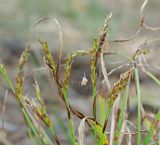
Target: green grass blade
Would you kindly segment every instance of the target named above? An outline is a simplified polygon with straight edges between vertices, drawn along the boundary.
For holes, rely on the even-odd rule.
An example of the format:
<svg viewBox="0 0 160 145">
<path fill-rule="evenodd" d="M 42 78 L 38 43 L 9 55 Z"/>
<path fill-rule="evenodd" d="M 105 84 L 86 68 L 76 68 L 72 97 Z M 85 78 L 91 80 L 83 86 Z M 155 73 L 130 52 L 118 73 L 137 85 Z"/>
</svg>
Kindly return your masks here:
<svg viewBox="0 0 160 145">
<path fill-rule="evenodd" d="M 99 112 L 98 110 L 99 117 L 99 121 L 100 125 L 103 125 L 105 121 L 106 115 L 105 108 L 106 110 L 106 99 L 104 95 L 100 92 L 98 96 L 98 108 Z"/>
<path fill-rule="evenodd" d="M 71 141 L 73 145 L 78 145 L 76 141 L 76 138 L 74 130 L 73 122 L 71 118 L 69 120 L 69 125 L 70 133 Z"/>
<path fill-rule="evenodd" d="M 22 112 L 24 116 L 26 122 L 30 128 L 33 132 L 37 139 L 40 145 L 44 145 L 43 141 L 40 136 L 32 122 L 29 116 L 28 117 L 28 113 L 23 109 L 25 108 L 22 108 Z"/>
<path fill-rule="evenodd" d="M 67 93 L 66 91 L 68 91 L 63 89 L 62 94 L 63 92 L 64 100 L 66 102 L 64 102 L 66 106 L 67 110 L 68 121 L 69 131 L 71 139 L 71 141 L 73 145 L 77 145 L 76 137 L 74 129 L 74 125 L 73 121 L 71 117 L 71 114 L 69 104 Z"/>
<path fill-rule="evenodd" d="M 144 141 L 143 145 L 148 145 L 149 144 L 155 130 L 155 128 L 157 124 L 160 120 L 160 110 L 155 117 L 154 121 L 151 126 L 144 140 Z"/>
<path fill-rule="evenodd" d="M 103 133 L 103 127 L 99 125 L 94 122 L 93 122 L 92 126 L 94 133 L 96 136 L 94 136 L 95 142 L 96 145 L 108 145 L 109 143 L 106 133 Z"/>
<path fill-rule="evenodd" d="M 50 145 L 54 145 L 50 138 L 44 129 L 41 127 L 40 129 L 43 134 L 45 141 L 45 143 Z"/>
<path fill-rule="evenodd" d="M 141 108 L 142 107 L 141 98 L 140 86 L 139 79 L 139 73 L 137 68 L 135 68 L 135 74 L 136 88 L 137 95 L 138 105 L 138 137 L 137 144 L 140 145 L 141 143 L 141 125 L 142 121 Z"/>
<path fill-rule="evenodd" d="M 0 64 L 0 73 L 7 83 L 7 84 L 14 94 L 14 88 L 12 82 L 7 74 L 6 70 L 2 64 Z"/>
<path fill-rule="evenodd" d="M 31 140 L 32 144 L 32 145 L 36 145 L 35 139 L 34 138 L 32 134 L 32 132 L 30 128 L 28 128 L 28 134 Z"/>
<path fill-rule="evenodd" d="M 118 120 L 117 127 L 117 131 L 116 129 L 115 133 L 114 137 L 115 136 L 114 138 L 116 139 L 114 144 L 117 145 L 118 145 L 118 139 L 120 135 L 120 132 L 122 128 L 123 121 L 125 116 L 127 105 L 128 97 L 129 93 L 129 89 L 130 81 L 129 79 L 128 84 L 125 89 L 124 93 L 121 98 L 122 98 L 122 101 L 120 114 Z"/>
<path fill-rule="evenodd" d="M 151 78 L 160 86 L 160 80 L 151 73 L 148 71 L 143 71 Z"/>
</svg>

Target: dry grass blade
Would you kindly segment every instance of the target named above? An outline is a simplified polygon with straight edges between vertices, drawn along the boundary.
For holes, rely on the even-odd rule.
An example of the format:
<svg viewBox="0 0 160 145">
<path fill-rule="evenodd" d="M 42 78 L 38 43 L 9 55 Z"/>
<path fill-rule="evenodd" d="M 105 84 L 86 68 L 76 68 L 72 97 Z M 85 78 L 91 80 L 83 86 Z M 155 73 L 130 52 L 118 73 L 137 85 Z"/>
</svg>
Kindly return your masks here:
<svg viewBox="0 0 160 145">
<path fill-rule="evenodd" d="M 124 118 L 122 125 L 121 132 L 125 132 L 126 126 L 126 120 Z M 118 145 L 121 145 L 123 140 L 124 134 L 120 134 L 118 141 Z"/>
<path fill-rule="evenodd" d="M 85 129 L 86 129 L 85 125 L 86 119 L 89 117 L 84 117 L 80 122 L 78 129 L 79 137 L 79 145 L 84 145 L 84 139 Z"/>
<path fill-rule="evenodd" d="M 145 0 L 142 5 L 140 9 L 140 19 L 143 20 L 145 16 L 143 16 L 143 13 L 146 6 L 148 2 L 148 0 Z"/>
<path fill-rule="evenodd" d="M 104 56 L 103 58 L 103 53 L 101 53 L 101 65 L 103 76 L 108 88 L 109 91 L 111 86 L 111 85 L 109 81 L 107 70 L 106 66 L 105 68 Z"/>
<path fill-rule="evenodd" d="M 153 31 L 160 31 L 160 27 L 152 27 L 147 25 L 144 21 L 145 16 L 143 16 L 143 13 L 145 8 L 148 3 L 148 0 L 145 0 L 142 5 L 140 11 L 141 27 L 142 26 L 146 29 Z"/>
<path fill-rule="evenodd" d="M 109 76 L 116 71 L 122 68 L 130 65 L 131 64 L 124 64 L 119 66 L 115 68 L 113 68 L 109 73 L 108 71 L 108 76 Z M 101 81 L 104 82 L 106 80 Z"/>
<path fill-rule="evenodd" d="M 144 22 L 145 16 L 143 16 L 143 13 L 145 8 L 148 3 L 148 0 L 144 0 L 144 1 L 141 7 L 139 15 L 140 15 L 140 24 L 138 29 L 136 33 L 130 37 L 126 39 L 113 40 L 110 42 L 123 42 L 130 41 L 136 38 L 140 33 L 142 29 L 142 27 L 149 30 L 154 31 L 160 31 L 160 27 L 153 27 L 149 26 Z"/>
<path fill-rule="evenodd" d="M 130 41 L 136 38 L 140 33 L 142 29 L 142 27 L 144 24 L 144 18 L 143 13 L 144 9 L 148 2 L 148 0 L 145 0 L 142 5 L 140 11 L 139 16 L 140 14 L 140 24 L 138 28 L 138 29 L 135 34 L 129 37 L 130 38 L 122 39 L 113 40 L 110 42 L 125 42 Z"/>
<path fill-rule="evenodd" d="M 143 23 L 143 27 L 149 30 L 154 31 L 160 31 L 160 27 L 153 27 L 149 26 L 145 23 Z"/>
<path fill-rule="evenodd" d="M 113 41 L 110 42 L 125 42 L 130 41 L 134 39 L 138 36 L 141 31 L 141 29 L 143 28 L 139 27 L 136 33 L 128 38 L 124 39 L 111 40 Z"/>
<path fill-rule="evenodd" d="M 46 17 L 39 20 L 33 25 L 32 28 L 35 28 L 37 25 L 46 20 L 53 20 L 57 26 L 59 31 L 58 32 L 59 32 L 59 39 L 60 39 L 60 49 L 59 50 L 60 57 L 61 57 L 62 45 L 63 44 L 63 35 L 62 35 L 62 29 L 60 24 L 57 19 L 51 17 Z M 60 59 L 61 59 L 61 58 Z"/>
<path fill-rule="evenodd" d="M 2 129 L 4 129 L 4 117 L 6 106 L 8 95 L 8 91 L 6 89 L 4 97 L 4 101 L 1 114 L 2 125 Z"/>
<path fill-rule="evenodd" d="M 128 142 L 128 145 L 132 145 L 132 137 L 131 132 L 129 127 L 127 126 L 126 130 L 127 130 L 129 134 L 127 142 Z"/>
<path fill-rule="evenodd" d="M 115 101 L 115 103 L 113 104 L 111 116 L 111 121 L 110 134 L 110 143 L 108 144 L 113 145 L 114 139 L 114 135 L 115 129 L 116 121 L 115 117 L 116 119 L 116 112 L 118 104 L 119 101 Z M 118 98 L 118 100 L 119 100 L 119 99 Z"/>
</svg>

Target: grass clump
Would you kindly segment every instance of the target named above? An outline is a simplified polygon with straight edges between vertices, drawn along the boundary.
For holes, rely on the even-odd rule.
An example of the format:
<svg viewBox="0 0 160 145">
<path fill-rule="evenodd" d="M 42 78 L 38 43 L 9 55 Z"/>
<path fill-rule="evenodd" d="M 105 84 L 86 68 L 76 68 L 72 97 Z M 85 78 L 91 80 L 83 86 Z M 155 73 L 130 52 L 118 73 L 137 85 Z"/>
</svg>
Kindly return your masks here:
<svg viewBox="0 0 160 145">
<path fill-rule="evenodd" d="M 53 78 L 56 83 L 60 99 L 63 101 L 66 109 L 70 144 L 75 145 L 84 145 L 85 131 L 85 122 L 94 138 L 93 142 L 97 145 L 108 145 L 111 143 L 115 145 L 123 144 L 124 136 L 127 136 L 126 144 L 132 144 L 131 140 L 132 136 L 137 136 L 137 145 L 155 143 L 159 144 L 160 142 L 157 129 L 160 121 L 160 113 L 154 114 L 153 112 L 153 121 L 151 122 L 147 114 L 143 108 L 142 101 L 142 95 L 140 89 L 140 85 L 139 70 L 141 70 L 159 85 L 160 85 L 160 80 L 147 70 L 141 64 L 140 58 L 144 58 L 145 52 L 143 47 L 138 48 L 131 58 L 118 52 L 109 51 L 109 45 L 107 35 L 109 28 L 109 21 L 112 15 L 108 15 L 100 32 L 94 40 L 92 49 L 84 50 L 79 50 L 73 53 L 68 54 L 65 64 L 63 78 L 60 74 L 61 56 L 61 50 L 59 50 L 57 61 L 50 52 L 47 42 L 41 39 L 39 40 L 41 47 L 45 63 L 50 73 L 50 77 Z M 54 124 L 47 113 L 46 105 L 44 103 L 39 86 L 37 81 L 35 79 L 34 87 L 36 100 L 27 95 L 25 95 L 23 91 L 24 75 L 24 68 L 30 53 L 30 47 L 28 47 L 22 54 L 19 60 L 15 87 L 7 74 L 6 70 L 2 64 L 0 66 L 0 73 L 7 83 L 9 88 L 18 101 L 25 121 L 26 122 L 28 134 L 32 141 L 32 144 L 41 144 L 39 145 L 49 144 L 53 145 L 55 144 L 60 145 L 61 143 L 55 130 Z M 90 63 L 90 76 L 92 84 L 92 116 L 87 116 L 78 110 L 75 110 L 70 104 L 68 95 L 70 78 L 73 60 L 80 56 L 88 56 Z M 120 55 L 127 58 L 128 67 L 126 67 L 126 71 L 121 74 L 119 79 L 112 84 L 110 84 L 108 75 L 102 59 L 103 55 L 111 55 L 113 54 Z M 127 123 L 128 119 L 129 93 L 130 95 L 129 89 L 134 77 L 135 81 L 134 81 L 136 90 L 138 106 L 137 127 L 136 131 L 131 130 L 129 125 Z M 74 124 L 73 115 L 80 119 L 79 135 L 76 134 L 76 128 Z M 114 122 L 114 128 L 108 124 L 112 121 L 111 113 L 115 109 L 115 114 L 116 121 Z M 107 95 L 103 86 L 103 79 L 106 81 L 109 89 Z M 99 71 L 101 76 L 97 75 L 96 70 L 100 63 L 102 67 Z M 148 130 L 142 130 L 142 123 L 144 123 Z M 130 38 L 125 40 L 120 40 L 117 42 L 122 42 L 131 40 Z M 141 10 L 142 12 L 147 2 L 145 1 Z M 109 134 L 113 134 L 113 138 L 109 138 Z M 148 28 L 144 23 L 141 27 L 145 26 L 146 30 Z M 48 129 L 50 133 L 45 130 L 44 125 Z M 101 61 L 99 60 L 101 56 Z"/>
</svg>

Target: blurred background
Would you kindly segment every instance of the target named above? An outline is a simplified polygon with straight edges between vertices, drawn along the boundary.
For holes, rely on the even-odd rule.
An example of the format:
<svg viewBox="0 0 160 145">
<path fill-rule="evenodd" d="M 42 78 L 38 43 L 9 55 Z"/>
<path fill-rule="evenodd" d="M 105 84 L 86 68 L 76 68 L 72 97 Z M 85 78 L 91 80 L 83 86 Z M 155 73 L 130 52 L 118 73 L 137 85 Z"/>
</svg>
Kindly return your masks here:
<svg viewBox="0 0 160 145">
<path fill-rule="evenodd" d="M 43 69 L 37 71 L 34 69 L 44 67 L 40 50 L 39 38 L 43 38 L 48 41 L 50 48 L 56 58 L 57 49 L 60 45 L 59 39 L 58 28 L 53 20 L 46 20 L 33 27 L 36 22 L 42 18 L 47 17 L 51 17 L 56 18 L 62 27 L 63 39 L 63 54 L 65 58 L 67 53 L 82 49 L 87 49 L 91 48 L 93 40 L 99 32 L 107 15 L 113 12 L 110 24 L 110 28 L 108 36 L 110 40 L 127 38 L 135 34 L 140 24 L 139 11 L 144 0 L 64 0 L 0 0 L 0 62 L 5 65 L 12 80 L 15 82 L 16 72 L 16 67 L 21 53 L 29 44 L 33 52 L 27 65 L 26 64 L 25 93 L 31 94 L 29 95 L 34 96 L 32 85 L 33 83 L 34 77 L 36 77 L 40 85 L 41 90 L 49 111 L 53 115 L 53 119 L 56 123 L 57 118 L 66 118 L 64 110 L 59 117 L 54 117 L 59 108 L 64 109 L 63 103 L 58 98 L 57 90 L 53 89 L 54 85 L 52 81 L 47 77 L 48 72 Z M 22 145 L 22 143 L 27 145 L 31 144 L 28 138 L 25 134 L 25 129 L 24 122 L 15 98 L 9 93 L 6 105 L 5 114 L 2 118 L 6 121 L 4 126 L 0 125 L 6 131 L 4 132 L 0 131 L 0 141 L 2 137 L 10 144 Z M 85 88 L 79 86 L 79 84 L 85 72 L 87 78 L 89 78 L 89 74 L 87 58 L 84 59 L 80 58 L 74 61 L 74 68 L 72 72 L 70 93 L 71 99 L 70 98 L 71 104 L 87 114 L 90 114 L 91 107 L 88 109 L 88 103 L 91 104 L 90 92 L 91 92 L 90 80 Z M 144 43 L 145 40 L 151 41 L 160 37 L 160 32 L 155 32 L 143 29 L 137 38 L 131 41 L 122 43 L 114 43 L 110 42 L 110 50 L 121 52 L 125 53 L 130 56 L 134 54 L 139 45 Z M 157 85 L 142 73 L 141 72 L 141 77 L 143 100 L 144 104 L 153 110 L 160 108 L 159 98 L 160 96 L 160 91 Z M 147 44 L 147 46 L 150 50 L 150 52 L 146 57 L 147 61 L 152 65 L 157 67 L 148 68 L 160 79 L 160 60 L 159 56 L 160 52 L 160 41 L 155 41 Z M 145 21 L 149 26 L 160 26 L 160 19 L 159 15 L 160 9 L 160 0 L 153 0 L 148 2 L 148 4 L 145 9 L 146 16 Z M 6 87 L 6 84 L 0 76 L 0 110 L 2 109 Z M 105 59 L 108 70 L 110 70 L 116 67 L 106 62 L 113 62 L 125 60 L 118 56 L 111 56 Z M 135 94 L 131 95 L 131 104 L 133 107 L 133 111 L 136 104 Z M 120 73 L 124 71 L 123 69 L 117 72 L 112 76 L 113 80 L 118 78 Z M 134 91 L 134 85 L 131 91 Z M 60 132 L 57 124 L 57 130 Z"/>
</svg>

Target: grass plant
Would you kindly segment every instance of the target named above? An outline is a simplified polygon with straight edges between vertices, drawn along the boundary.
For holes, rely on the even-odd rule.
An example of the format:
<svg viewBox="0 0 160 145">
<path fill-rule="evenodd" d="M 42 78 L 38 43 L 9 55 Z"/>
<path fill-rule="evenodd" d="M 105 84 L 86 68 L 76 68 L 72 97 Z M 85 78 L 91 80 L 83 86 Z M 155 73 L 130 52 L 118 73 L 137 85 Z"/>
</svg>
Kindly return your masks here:
<svg viewBox="0 0 160 145">
<path fill-rule="evenodd" d="M 61 58 L 62 48 L 59 48 L 57 58 L 54 58 L 48 46 L 47 40 L 39 39 L 39 40 L 44 61 L 48 70 L 49 70 L 51 79 L 55 82 L 59 93 L 59 97 L 64 103 L 68 120 L 67 120 L 69 135 L 68 144 L 77 145 L 84 145 L 85 132 L 84 127 L 86 122 L 89 131 L 93 136 L 93 142 L 97 145 L 109 145 L 109 143 L 116 145 L 123 144 L 124 136 L 128 138 L 132 136 L 137 136 L 137 145 L 147 145 L 153 142 L 160 145 L 160 140 L 158 137 L 158 133 L 157 129 L 160 122 L 160 112 L 154 114 L 153 123 L 147 117 L 148 115 L 143 108 L 142 99 L 143 95 L 140 90 L 141 86 L 140 81 L 139 70 L 144 70 L 142 71 L 160 86 L 160 80 L 153 74 L 140 65 L 139 58 L 146 55 L 143 45 L 137 49 L 137 51 L 130 57 L 122 53 L 110 51 L 107 35 L 109 31 L 109 21 L 111 18 L 111 14 L 107 16 L 107 17 L 99 33 L 93 42 L 93 45 L 91 49 L 75 51 L 69 54 L 65 61 L 64 68 L 64 76 L 60 75 Z M 16 83 L 14 86 L 4 66 L 0 63 L 0 74 L 6 82 L 13 95 L 14 95 L 18 102 L 27 127 L 28 135 L 31 139 L 33 145 L 39 144 L 42 145 L 46 144 L 53 145 L 55 144 L 60 145 L 61 142 L 55 129 L 55 125 L 49 116 L 43 99 L 45 96 L 41 97 L 41 92 L 37 81 L 35 79 L 34 86 L 35 94 L 36 98 L 34 99 L 30 96 L 24 93 L 23 89 L 24 81 L 24 68 L 30 55 L 31 48 L 27 47 L 20 57 L 17 69 Z M 68 93 L 70 85 L 70 77 L 72 68 L 72 64 L 75 58 L 80 56 L 86 56 L 89 58 L 90 70 L 90 75 L 92 86 L 92 116 L 86 116 L 85 112 L 81 112 L 73 108 L 69 101 L 69 97 Z M 127 58 L 128 65 L 126 66 L 126 70 L 120 76 L 120 78 L 111 84 L 103 61 L 100 57 L 110 55 L 120 55 L 126 59 Z M 131 83 L 135 83 L 137 98 L 137 111 L 137 130 L 128 132 L 130 126 L 125 123 L 128 118 L 128 104 L 130 96 L 130 87 Z M 118 98 L 119 102 L 116 104 L 115 115 L 116 120 L 113 128 L 109 124 L 112 120 L 111 114 L 114 105 Z M 79 134 L 79 141 L 74 122 L 73 116 L 74 116 L 80 119 Z M 105 93 L 105 90 L 103 86 L 103 79 L 108 83 L 108 93 Z M 154 29 L 145 25 L 144 21 L 141 21 L 141 27 L 148 29 Z M 101 63 L 102 68 L 99 71 L 101 76 L 97 75 L 97 66 Z M 145 0 L 141 9 L 141 14 L 148 1 Z M 135 37 L 130 37 L 132 38 L 117 41 L 120 42 L 124 42 L 132 39 Z M 142 130 L 143 126 L 144 122 L 147 127 L 146 131 Z M 62 129 L 65 129 L 65 127 L 61 120 Z M 113 134 L 113 139 L 109 138 L 111 133 Z M 144 138 L 142 138 L 142 134 L 146 134 Z M 45 128 L 49 129 L 48 133 Z M 128 141 L 127 144 L 132 143 Z M 60 120 L 59 116 L 57 119 Z M 66 129 L 64 132 L 67 133 Z"/>
</svg>

